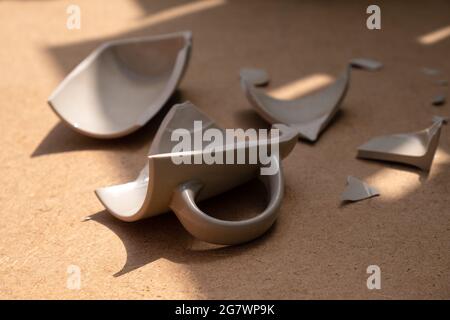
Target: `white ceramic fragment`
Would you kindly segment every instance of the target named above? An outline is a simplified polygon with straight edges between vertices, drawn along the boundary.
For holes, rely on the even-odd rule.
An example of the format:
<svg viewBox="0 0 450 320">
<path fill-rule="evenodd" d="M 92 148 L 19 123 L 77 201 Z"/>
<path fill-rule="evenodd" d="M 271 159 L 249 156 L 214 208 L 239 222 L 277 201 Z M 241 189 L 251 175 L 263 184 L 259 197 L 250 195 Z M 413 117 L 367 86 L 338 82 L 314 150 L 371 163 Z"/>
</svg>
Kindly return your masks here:
<svg viewBox="0 0 450 320">
<path fill-rule="evenodd" d="M 242 88 L 251 104 L 255 107 L 256 111 L 267 121 L 271 123 L 282 123 L 289 126 L 298 132 L 301 138 L 311 141 L 316 141 L 319 135 L 326 127 L 332 119 L 338 110 L 339 106 L 347 91 L 350 78 L 351 68 L 356 67 L 364 69 L 373 70 L 379 69 L 381 63 L 367 59 L 355 59 L 347 66 L 345 70 L 331 85 L 300 98 L 289 100 L 285 100 L 277 99 L 268 95 L 262 90 L 256 87 L 265 84 L 270 80 L 267 74 L 264 70 L 245 68 L 241 69 L 240 74 L 240 79 Z"/>
<path fill-rule="evenodd" d="M 135 181 L 119 185 L 97 189 L 96 194 L 107 210 L 116 217 L 125 221 L 134 221 L 150 217 L 173 210 L 183 225 L 193 236 L 208 242 L 222 244 L 235 244 L 252 240 L 265 232 L 275 221 L 283 195 L 283 178 L 279 157 L 272 154 L 271 159 L 279 169 L 275 175 L 260 175 L 268 190 L 269 203 L 265 211 L 254 218 L 240 221 L 225 221 L 214 218 L 201 211 L 195 202 L 209 198 L 242 184 L 259 175 L 262 164 L 258 162 L 254 164 L 223 163 L 175 164 L 172 157 L 181 156 L 192 158 L 210 152 L 203 146 L 194 147 L 191 151 L 178 154 L 173 152 L 173 147 L 179 143 L 170 138 L 175 129 L 186 129 L 192 137 L 200 129 L 195 127 L 194 121 L 202 121 L 202 131 L 213 128 L 223 132 L 214 122 L 190 103 L 186 103 L 173 106 L 163 121 L 154 139 L 148 155 L 148 162 Z M 216 150 L 216 154 L 224 156 L 234 152 L 258 148 L 263 143 L 273 145 L 278 144 L 281 158 L 287 156 L 296 144 L 298 134 L 286 126 L 279 124 L 280 136 L 279 141 L 270 139 L 251 144 L 247 141 L 235 146 L 223 145 L 223 149 Z"/>
<path fill-rule="evenodd" d="M 433 98 L 432 103 L 435 106 L 440 106 L 444 105 L 446 101 L 446 97 L 445 94 L 438 94 Z"/>
<path fill-rule="evenodd" d="M 101 45 L 82 61 L 60 84 L 48 99 L 48 103 L 59 117 L 72 128 L 85 135 L 98 138 L 114 138 L 126 135 L 140 128 L 154 116 L 163 106 L 174 92 L 185 71 L 188 62 L 191 45 L 191 32 L 188 31 L 164 35 L 116 40 L 109 41 Z"/>
<path fill-rule="evenodd" d="M 370 186 L 364 182 L 352 176 L 347 176 L 347 185 L 344 191 L 341 196 L 341 201 L 357 201 L 366 199 L 380 195 L 379 191 L 375 188 Z"/>
<path fill-rule="evenodd" d="M 372 59 L 362 58 L 354 58 L 356 59 L 352 59 L 350 63 L 353 67 L 360 68 L 368 70 L 375 71 L 381 69 L 383 65 L 382 64 L 381 62 Z"/>
<path fill-rule="evenodd" d="M 438 145 L 442 125 L 444 121 L 433 121 L 433 125 L 426 129 L 421 131 L 411 133 L 387 135 L 374 138 L 359 147 L 357 156 L 361 158 L 397 162 L 415 166 L 425 171 L 429 171 Z"/>
</svg>

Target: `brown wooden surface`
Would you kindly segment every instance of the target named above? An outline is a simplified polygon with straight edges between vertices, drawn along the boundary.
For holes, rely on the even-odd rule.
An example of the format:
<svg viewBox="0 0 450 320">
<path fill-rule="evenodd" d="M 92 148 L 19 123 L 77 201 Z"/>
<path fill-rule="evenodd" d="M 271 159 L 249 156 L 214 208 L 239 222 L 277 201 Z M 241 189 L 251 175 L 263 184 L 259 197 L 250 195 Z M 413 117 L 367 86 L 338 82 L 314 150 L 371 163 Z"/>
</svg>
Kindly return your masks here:
<svg viewBox="0 0 450 320">
<path fill-rule="evenodd" d="M 430 175 L 406 167 L 355 159 L 356 147 L 375 135 L 418 130 L 429 126 L 432 115 L 450 115 L 448 104 L 440 108 L 429 105 L 434 94 L 448 91 L 420 72 L 422 66 L 442 69 L 445 80 L 450 78 L 450 37 L 429 46 L 420 44 L 417 37 L 450 25 L 450 1 L 377 1 L 382 9 L 382 31 L 370 31 L 365 27 L 367 1 L 232 1 L 188 14 L 175 15 L 192 2 L 186 1 L 124 1 L 78 0 L 82 13 L 82 29 L 71 31 L 66 29 L 66 7 L 74 1 L 0 1 L 0 141 L 1 207 L 0 234 L 0 298 L 7 298 L 428 298 L 450 298 L 450 127 L 444 126 L 438 151 Z M 123 223 L 109 216 L 92 192 L 95 188 L 125 182 L 135 178 L 145 161 L 145 155 L 164 112 L 135 134 L 115 141 L 99 141 L 83 137 L 64 126 L 46 104 L 47 97 L 68 72 L 102 41 L 114 38 L 185 30 L 192 30 L 194 35 L 193 55 L 187 73 L 173 102 L 190 100 L 224 127 L 268 127 L 251 108 L 241 91 L 238 81 L 239 68 L 245 66 L 265 67 L 272 76 L 271 89 L 319 73 L 337 76 L 351 57 L 370 57 L 384 62 L 384 70 L 372 73 L 355 70 L 342 111 L 316 144 L 299 142 L 292 154 L 283 162 L 286 179 L 286 193 L 277 224 L 265 237 L 246 245 L 224 248 L 201 243 L 191 238 L 172 213 L 137 223 Z M 255 214 L 264 208 L 263 189 L 256 181 L 205 203 L 201 207 L 218 216 L 238 218 Z M 382 196 L 343 207 L 338 201 L 348 175 L 354 175 L 379 188 Z M 369 291 L 366 286 L 366 267 L 373 264 L 379 265 L 382 272 L 382 290 Z M 66 289 L 67 267 L 72 264 L 81 267 L 82 290 Z M 93 220 L 83 222 L 88 215 Z"/>
</svg>

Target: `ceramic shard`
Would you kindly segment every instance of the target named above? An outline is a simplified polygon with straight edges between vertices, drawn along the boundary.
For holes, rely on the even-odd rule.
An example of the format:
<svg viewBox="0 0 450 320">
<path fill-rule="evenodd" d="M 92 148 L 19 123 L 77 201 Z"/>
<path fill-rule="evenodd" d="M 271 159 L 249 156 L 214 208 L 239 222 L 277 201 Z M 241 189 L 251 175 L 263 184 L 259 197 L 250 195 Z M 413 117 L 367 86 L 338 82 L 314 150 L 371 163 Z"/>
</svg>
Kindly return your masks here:
<svg viewBox="0 0 450 320">
<path fill-rule="evenodd" d="M 130 221 L 138 220 L 146 216 L 152 216 L 168 210 L 168 199 L 171 195 L 171 190 L 164 190 L 168 183 L 163 183 L 159 173 L 155 178 L 151 171 L 148 163 L 141 171 L 138 176 L 134 181 L 123 184 L 97 189 L 95 192 L 99 199 L 112 214 L 121 220 Z M 221 129 L 209 118 L 198 109 L 194 107 L 189 103 L 176 105 L 170 110 L 162 122 L 154 138 L 147 157 L 158 157 L 158 155 L 167 155 L 171 153 L 173 148 L 179 141 L 170 138 L 174 129 L 185 130 L 191 135 L 195 134 L 194 120 L 201 121 L 202 125 L 201 130 L 209 128 Z M 153 203 L 148 202 L 148 198 L 154 198 Z M 156 181 L 161 182 L 160 186 L 154 184 Z M 159 188 L 154 191 L 150 190 L 153 188 Z M 165 191 L 161 195 L 160 190 Z M 173 177 L 166 180 L 173 180 Z M 194 147 L 192 151 L 196 151 Z M 157 195 L 159 199 L 155 198 Z M 164 199 L 167 201 L 160 201 Z"/>
<path fill-rule="evenodd" d="M 267 94 L 262 90 L 256 87 L 269 83 L 269 78 L 266 71 L 257 69 L 243 68 L 240 72 L 240 79 L 242 88 L 248 99 L 262 117 L 271 123 L 282 123 L 289 126 L 298 132 L 300 137 L 313 142 L 317 140 L 321 132 L 325 129 L 337 112 L 341 103 L 345 96 L 349 85 L 351 69 L 354 67 L 369 70 L 376 70 L 381 67 L 381 63 L 368 59 L 361 59 L 354 59 L 346 68 L 344 72 L 331 84 L 322 89 L 317 90 L 300 98 L 289 100 L 284 100 L 275 98 Z"/>
<path fill-rule="evenodd" d="M 414 166 L 426 171 L 430 169 L 439 141 L 443 121 L 434 121 L 432 126 L 424 130 L 416 132 L 410 133 L 397 134 L 375 137 L 359 147 L 357 157 L 361 158 L 386 161 L 402 163 Z"/>
<path fill-rule="evenodd" d="M 379 191 L 375 188 L 370 186 L 364 182 L 352 176 L 347 176 L 347 185 L 344 191 L 341 196 L 341 201 L 357 201 L 367 199 L 376 196 L 380 195 Z"/>
<path fill-rule="evenodd" d="M 178 33 L 156 36 L 115 40 L 102 44 L 87 57 L 66 77 L 49 97 L 48 102 L 52 109 L 61 119 L 65 123 L 78 132 L 88 136 L 99 138 L 114 138 L 126 135 L 140 128 L 152 118 L 164 105 L 176 89 L 184 73 L 188 62 L 191 45 L 191 32 L 187 31 Z"/>
<path fill-rule="evenodd" d="M 440 106 L 444 105 L 446 101 L 446 97 L 445 94 L 439 94 L 434 97 L 432 101 L 432 105 L 436 106 Z"/>
</svg>

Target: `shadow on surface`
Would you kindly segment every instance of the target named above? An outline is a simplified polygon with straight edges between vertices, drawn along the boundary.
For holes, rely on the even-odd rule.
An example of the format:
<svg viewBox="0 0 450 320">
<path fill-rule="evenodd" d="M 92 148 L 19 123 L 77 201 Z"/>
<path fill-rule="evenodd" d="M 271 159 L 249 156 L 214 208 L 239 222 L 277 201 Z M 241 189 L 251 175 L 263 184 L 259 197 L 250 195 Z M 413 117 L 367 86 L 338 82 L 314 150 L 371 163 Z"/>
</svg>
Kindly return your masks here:
<svg viewBox="0 0 450 320">
<path fill-rule="evenodd" d="M 35 157 L 43 155 L 73 151 L 90 150 L 120 150 L 125 149 L 131 152 L 139 149 L 150 142 L 153 138 L 166 114 L 174 104 L 183 102 L 183 94 L 177 90 L 174 94 L 159 112 L 144 126 L 133 133 L 124 137 L 113 139 L 98 139 L 85 136 L 73 130 L 67 125 L 61 121 L 57 123 L 35 149 L 30 157 Z"/>
<path fill-rule="evenodd" d="M 168 213 L 131 223 L 121 221 L 111 216 L 107 211 L 103 210 L 90 216 L 90 220 L 95 221 L 105 226 L 117 235 L 122 242 L 127 252 L 127 257 L 125 266 L 113 276 L 118 277 L 139 268 L 160 258 L 164 258 L 178 263 L 191 264 L 199 264 L 238 255 L 256 248 L 262 244 L 271 237 L 274 226 L 265 234 L 258 239 L 245 244 L 233 246 L 225 246 L 209 244 L 195 239 L 185 230 L 172 211 Z M 237 220 L 249 218 L 263 211 L 265 206 L 260 198 L 265 187 L 256 179 L 215 197 L 202 202 L 198 205 L 208 213 L 214 211 L 211 215 L 217 218 L 232 220 Z M 256 189 L 256 192 L 249 194 L 244 191 L 249 188 Z"/>
</svg>

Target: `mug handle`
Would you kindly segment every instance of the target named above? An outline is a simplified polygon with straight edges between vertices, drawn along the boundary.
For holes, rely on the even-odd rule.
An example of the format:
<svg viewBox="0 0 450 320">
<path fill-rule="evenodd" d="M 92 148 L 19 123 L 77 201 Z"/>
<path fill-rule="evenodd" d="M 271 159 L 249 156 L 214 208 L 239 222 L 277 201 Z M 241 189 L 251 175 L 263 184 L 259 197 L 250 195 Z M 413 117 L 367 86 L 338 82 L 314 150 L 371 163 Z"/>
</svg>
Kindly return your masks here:
<svg viewBox="0 0 450 320">
<path fill-rule="evenodd" d="M 268 192 L 270 198 L 267 208 L 257 216 L 249 219 L 237 221 L 230 221 L 218 219 L 210 216 L 200 210 L 194 200 L 203 186 L 199 181 L 189 181 L 180 185 L 174 192 L 170 207 L 173 210 L 185 229 L 195 237 L 201 240 L 212 243 L 226 245 L 232 245 L 247 242 L 260 236 L 268 230 L 276 220 L 284 191 L 284 184 L 281 166 L 278 158 L 274 157 L 277 162 L 278 168 L 277 173 L 273 175 L 260 175 L 260 178 L 263 182 Z"/>
</svg>

